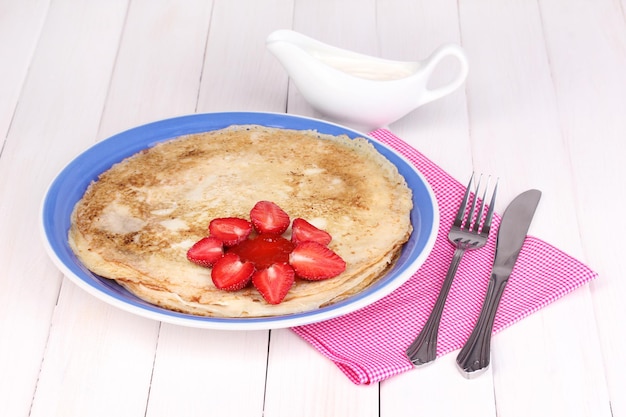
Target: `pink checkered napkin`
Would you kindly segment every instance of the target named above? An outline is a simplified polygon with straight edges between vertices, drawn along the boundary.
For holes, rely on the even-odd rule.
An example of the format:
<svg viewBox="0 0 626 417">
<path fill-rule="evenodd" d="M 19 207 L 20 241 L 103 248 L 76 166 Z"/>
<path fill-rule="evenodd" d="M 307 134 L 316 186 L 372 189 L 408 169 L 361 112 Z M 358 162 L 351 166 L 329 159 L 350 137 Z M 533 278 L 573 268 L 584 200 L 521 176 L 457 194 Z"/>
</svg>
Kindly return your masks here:
<svg viewBox="0 0 626 417">
<path fill-rule="evenodd" d="M 434 191 L 440 210 L 440 228 L 433 251 L 421 268 L 400 288 L 372 305 L 344 316 L 319 323 L 292 328 L 295 332 L 331 360 L 356 384 L 371 384 L 412 369 L 412 365 L 405 355 L 405 350 L 423 326 L 435 302 L 454 251 L 446 238 L 466 186 L 457 181 L 417 151 L 388 131 L 380 129 L 370 135 L 390 146 L 406 157 L 424 175 Z M 597 276 L 590 268 L 540 239 L 529 236 L 526 240 L 502 298 L 494 324 L 494 334 L 579 287 Z M 495 250 L 496 233 L 492 233 L 486 246 L 480 250 L 467 252 L 462 260 L 451 288 L 443 313 L 439 333 L 437 354 L 441 356 L 461 347 L 467 339 L 477 318 L 485 293 Z M 493 222 L 495 231 L 500 221 L 500 216 L 495 214 Z"/>
</svg>

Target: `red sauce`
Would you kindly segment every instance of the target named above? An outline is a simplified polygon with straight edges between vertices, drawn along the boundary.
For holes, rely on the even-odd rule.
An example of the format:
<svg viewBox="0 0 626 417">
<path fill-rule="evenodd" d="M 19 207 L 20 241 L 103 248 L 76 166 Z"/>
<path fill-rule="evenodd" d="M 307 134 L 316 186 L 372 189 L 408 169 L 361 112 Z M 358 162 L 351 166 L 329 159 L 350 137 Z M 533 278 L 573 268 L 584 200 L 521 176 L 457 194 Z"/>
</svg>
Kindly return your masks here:
<svg viewBox="0 0 626 417">
<path fill-rule="evenodd" d="M 279 235 L 266 234 L 262 234 L 251 239 L 247 239 L 236 245 L 228 249 L 229 252 L 233 252 L 240 256 L 242 261 L 248 261 L 253 263 L 257 269 L 263 269 L 268 267 L 275 263 L 288 263 L 289 259 L 289 255 L 293 250 L 295 246 L 292 242 Z"/>
</svg>

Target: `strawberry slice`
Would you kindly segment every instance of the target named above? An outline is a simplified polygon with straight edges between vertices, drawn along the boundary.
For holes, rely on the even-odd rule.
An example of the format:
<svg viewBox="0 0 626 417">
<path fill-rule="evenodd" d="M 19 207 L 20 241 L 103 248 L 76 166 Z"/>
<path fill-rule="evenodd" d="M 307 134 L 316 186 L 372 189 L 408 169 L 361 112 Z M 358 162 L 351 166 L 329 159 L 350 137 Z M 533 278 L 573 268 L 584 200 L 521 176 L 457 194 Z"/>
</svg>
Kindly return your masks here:
<svg viewBox="0 0 626 417">
<path fill-rule="evenodd" d="M 287 213 L 274 203 L 269 201 L 260 201 L 255 204 L 250 213 L 250 218 L 255 229 L 260 233 L 280 235 L 286 231 L 290 224 L 290 219 Z"/>
<path fill-rule="evenodd" d="M 311 241 L 298 243 L 290 255 L 290 264 L 294 269 L 298 277 L 308 280 L 321 280 L 335 277 L 344 271 L 346 267 L 345 261 L 338 255 L 330 249 L 320 243 Z"/>
<path fill-rule="evenodd" d="M 325 231 L 318 228 L 302 218 L 297 218 L 293 220 L 292 229 L 292 242 L 297 244 L 298 243 L 306 241 L 314 241 L 326 246 L 331 242 L 332 238 L 330 234 Z"/>
<path fill-rule="evenodd" d="M 224 253 L 222 241 L 214 237 L 205 237 L 194 244 L 187 252 L 187 259 L 196 264 L 206 267 L 210 267 L 222 257 Z"/>
<path fill-rule="evenodd" d="M 285 297 L 295 281 L 295 273 L 293 268 L 287 263 L 277 263 L 254 273 L 252 277 L 253 284 L 266 301 L 270 304 L 279 304 Z"/>
<path fill-rule="evenodd" d="M 231 252 L 232 253 L 227 253 L 214 264 L 211 273 L 211 275 L 213 282 L 217 288 L 228 291 L 234 291 L 242 289 L 250 282 L 252 276 L 255 271 L 254 265 L 250 262 L 242 262 L 238 255 Z"/>
<path fill-rule="evenodd" d="M 209 234 L 214 237 L 222 241 L 225 246 L 232 246 L 243 241 L 249 236 L 252 231 L 252 224 L 248 221 L 244 219 L 233 217 L 229 217 L 225 218 L 217 218 L 212 220 L 209 225 Z"/>
</svg>

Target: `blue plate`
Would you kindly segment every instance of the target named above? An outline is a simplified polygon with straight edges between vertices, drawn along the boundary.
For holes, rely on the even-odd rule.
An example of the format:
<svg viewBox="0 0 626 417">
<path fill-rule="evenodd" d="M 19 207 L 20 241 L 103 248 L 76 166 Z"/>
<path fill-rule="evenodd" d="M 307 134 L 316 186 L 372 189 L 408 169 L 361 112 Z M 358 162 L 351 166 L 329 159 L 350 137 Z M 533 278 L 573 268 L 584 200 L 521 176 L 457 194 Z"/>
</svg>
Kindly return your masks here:
<svg viewBox="0 0 626 417">
<path fill-rule="evenodd" d="M 363 134 L 338 125 L 314 119 L 284 114 L 245 112 L 188 115 L 151 123 L 125 131 L 100 142 L 79 155 L 62 170 L 49 186 L 41 207 L 41 222 L 46 249 L 57 267 L 72 281 L 91 294 L 112 305 L 141 316 L 170 323 L 200 328 L 246 330 L 280 328 L 313 323 L 346 314 L 368 305 L 390 293 L 410 278 L 425 260 L 434 245 L 439 221 L 438 211 L 433 193 L 423 176 L 405 159 L 389 147 Z M 215 130 L 242 124 L 255 124 L 271 127 L 304 130 L 316 130 L 321 133 L 336 135 L 345 134 L 352 138 L 364 137 L 370 141 L 376 149 L 395 165 L 406 180 L 413 193 L 413 208 L 411 218 L 414 229 L 397 262 L 387 274 L 365 290 L 341 302 L 312 311 L 295 314 L 263 318 L 218 318 L 197 316 L 170 311 L 145 302 L 118 285 L 115 281 L 103 278 L 90 272 L 76 257 L 69 246 L 67 236 L 70 225 L 70 217 L 74 206 L 82 197 L 89 184 L 115 163 L 159 142 L 183 135 Z"/>
</svg>

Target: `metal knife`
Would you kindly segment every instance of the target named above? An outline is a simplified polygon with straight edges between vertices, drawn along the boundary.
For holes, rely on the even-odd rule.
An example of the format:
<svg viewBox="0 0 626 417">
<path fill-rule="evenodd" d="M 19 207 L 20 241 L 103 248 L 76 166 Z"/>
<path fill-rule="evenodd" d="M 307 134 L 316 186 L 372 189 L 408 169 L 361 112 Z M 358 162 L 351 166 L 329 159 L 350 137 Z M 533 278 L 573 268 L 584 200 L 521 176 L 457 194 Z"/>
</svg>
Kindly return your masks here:
<svg viewBox="0 0 626 417">
<path fill-rule="evenodd" d="M 477 322 L 469 338 L 458 355 L 456 361 L 460 370 L 468 379 L 483 373 L 488 367 L 490 360 L 490 347 L 492 330 L 495 317 L 501 297 L 522 247 L 532 219 L 541 196 L 541 191 L 532 189 L 520 194 L 509 204 L 504 213 L 498 231 L 495 258 L 486 296 Z"/>
</svg>

